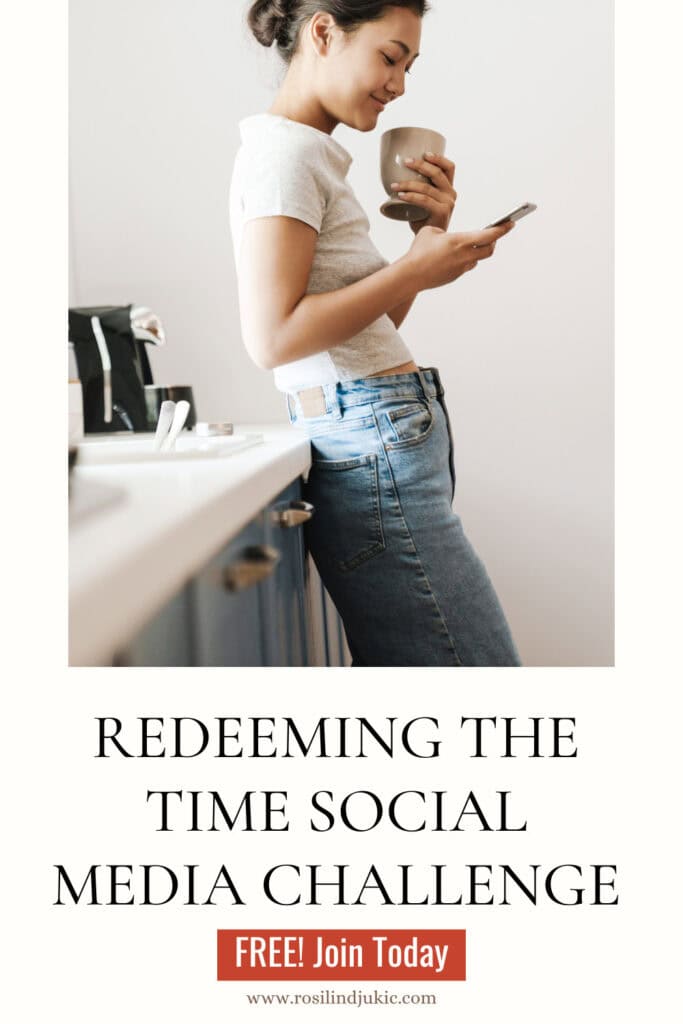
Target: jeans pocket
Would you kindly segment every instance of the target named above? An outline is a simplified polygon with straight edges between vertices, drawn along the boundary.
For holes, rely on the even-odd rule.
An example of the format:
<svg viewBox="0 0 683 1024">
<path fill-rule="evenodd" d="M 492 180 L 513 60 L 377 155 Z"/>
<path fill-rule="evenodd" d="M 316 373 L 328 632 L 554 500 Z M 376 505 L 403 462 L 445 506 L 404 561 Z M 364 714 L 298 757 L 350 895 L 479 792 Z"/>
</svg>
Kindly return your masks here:
<svg viewBox="0 0 683 1024">
<path fill-rule="evenodd" d="M 413 446 L 421 443 L 429 437 L 434 424 L 433 412 L 429 404 L 416 400 L 409 403 L 404 403 L 395 408 L 384 410 L 390 426 L 392 440 L 387 440 L 386 449 L 398 449 Z"/>
<path fill-rule="evenodd" d="M 306 529 L 307 541 L 316 562 L 326 563 L 343 572 L 348 572 L 385 549 L 379 498 L 378 459 L 374 453 L 344 460 L 313 460 L 306 488 L 305 498 L 314 506 L 315 512 Z"/>
</svg>

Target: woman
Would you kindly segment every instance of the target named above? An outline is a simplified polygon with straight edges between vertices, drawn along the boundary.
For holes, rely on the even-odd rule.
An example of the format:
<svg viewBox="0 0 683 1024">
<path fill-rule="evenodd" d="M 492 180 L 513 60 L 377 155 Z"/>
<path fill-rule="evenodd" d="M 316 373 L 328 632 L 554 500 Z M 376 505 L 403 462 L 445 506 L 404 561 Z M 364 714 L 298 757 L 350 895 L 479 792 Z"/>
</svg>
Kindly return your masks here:
<svg viewBox="0 0 683 1024">
<path fill-rule="evenodd" d="M 437 370 L 418 368 L 398 330 L 418 292 L 450 283 L 493 254 L 497 242 L 513 225 L 467 233 L 446 233 L 456 199 L 453 162 L 430 154 L 413 164 L 432 184 L 404 177 L 393 191 L 428 210 L 429 218 L 411 224 L 415 238 L 407 254 L 390 265 L 369 240 L 369 223 L 345 177 L 353 158 L 331 135 L 340 122 L 365 133 L 374 129 L 385 104 L 399 99 L 419 50 L 422 18 L 428 5 L 421 0 L 387 3 L 364 0 L 260 0 L 250 7 L 248 22 L 259 43 L 276 46 L 288 69 L 270 110 L 244 119 L 231 187 L 230 212 L 238 274 L 241 327 L 247 349 L 258 366 L 275 370 L 275 384 L 286 393 L 290 420 L 310 437 L 313 462 L 304 493 L 316 510 L 307 528 L 307 541 L 321 577 L 343 619 L 354 666 L 430 666 L 519 665 L 519 659 L 505 617 L 484 566 L 465 537 L 459 517 L 452 511 L 455 483 L 450 426 Z"/>
</svg>

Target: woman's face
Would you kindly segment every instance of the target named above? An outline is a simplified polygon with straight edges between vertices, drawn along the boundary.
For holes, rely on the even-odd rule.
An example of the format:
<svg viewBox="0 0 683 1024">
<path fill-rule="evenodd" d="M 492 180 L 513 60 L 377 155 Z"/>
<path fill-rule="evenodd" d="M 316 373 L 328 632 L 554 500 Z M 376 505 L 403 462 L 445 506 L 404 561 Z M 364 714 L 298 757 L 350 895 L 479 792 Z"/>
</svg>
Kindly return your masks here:
<svg viewBox="0 0 683 1024">
<path fill-rule="evenodd" d="M 380 20 L 362 23 L 353 33 L 346 35 L 334 25 L 333 39 L 324 68 L 324 78 L 319 83 L 322 101 L 328 113 L 335 119 L 361 131 L 370 131 L 375 127 L 383 109 L 382 102 L 391 102 L 404 94 L 406 78 L 419 51 L 422 20 L 413 10 L 389 6 Z"/>
</svg>

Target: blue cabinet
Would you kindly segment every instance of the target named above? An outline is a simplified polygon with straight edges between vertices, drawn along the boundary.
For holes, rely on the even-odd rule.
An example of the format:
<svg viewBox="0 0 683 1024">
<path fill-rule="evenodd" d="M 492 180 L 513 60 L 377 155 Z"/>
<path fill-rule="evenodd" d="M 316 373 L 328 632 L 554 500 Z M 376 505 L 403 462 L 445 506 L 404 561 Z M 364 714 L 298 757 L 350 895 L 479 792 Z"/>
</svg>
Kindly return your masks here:
<svg viewBox="0 0 683 1024">
<path fill-rule="evenodd" d="M 138 634 L 114 660 L 115 666 L 139 666 L 184 667 L 196 664 L 192 647 L 191 616 L 191 596 L 189 588 L 185 587 L 173 597 L 142 631 Z"/>
<path fill-rule="evenodd" d="M 239 666 L 252 667 L 264 665 L 265 617 L 263 586 L 258 582 L 260 574 L 270 568 L 262 560 L 264 537 L 263 521 L 261 516 L 250 524 L 213 559 L 190 583 L 195 664 L 202 666 Z"/>
<path fill-rule="evenodd" d="M 121 665 L 233 666 L 231 667 L 334 665 L 348 664 L 341 622 L 320 581 L 304 545 L 303 525 L 315 511 L 301 500 L 301 482 L 297 479 L 274 499 L 193 578 L 126 647 L 115 663 Z"/>
<path fill-rule="evenodd" d="M 303 526 L 314 510 L 302 503 L 300 483 L 298 479 L 264 510 L 266 545 L 279 552 L 281 557 L 272 574 L 265 584 L 265 644 L 266 664 L 270 666 L 308 666 L 309 660 L 305 605 L 305 559 Z"/>
</svg>

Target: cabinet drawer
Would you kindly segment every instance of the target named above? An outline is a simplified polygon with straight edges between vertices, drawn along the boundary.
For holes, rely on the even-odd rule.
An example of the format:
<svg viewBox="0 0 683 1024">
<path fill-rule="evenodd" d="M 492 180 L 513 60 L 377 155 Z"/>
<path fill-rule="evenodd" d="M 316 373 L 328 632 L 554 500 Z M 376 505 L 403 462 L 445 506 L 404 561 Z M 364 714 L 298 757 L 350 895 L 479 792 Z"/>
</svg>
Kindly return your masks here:
<svg viewBox="0 0 683 1024">
<path fill-rule="evenodd" d="M 195 578 L 192 584 L 192 618 L 196 664 L 204 666 L 261 666 L 265 664 L 265 585 L 268 580 L 261 575 L 273 570 L 271 566 L 259 563 L 258 552 L 263 550 L 265 538 L 264 519 L 262 515 L 251 523 L 213 559 Z"/>
<path fill-rule="evenodd" d="M 265 510 L 265 527 L 267 543 L 280 553 L 281 558 L 266 588 L 265 622 L 266 628 L 266 664 L 270 666 L 305 666 L 309 664 L 305 608 L 304 546 L 303 531 L 304 521 L 309 514 L 301 501 L 301 485 L 298 479 L 282 492 Z"/>
</svg>

